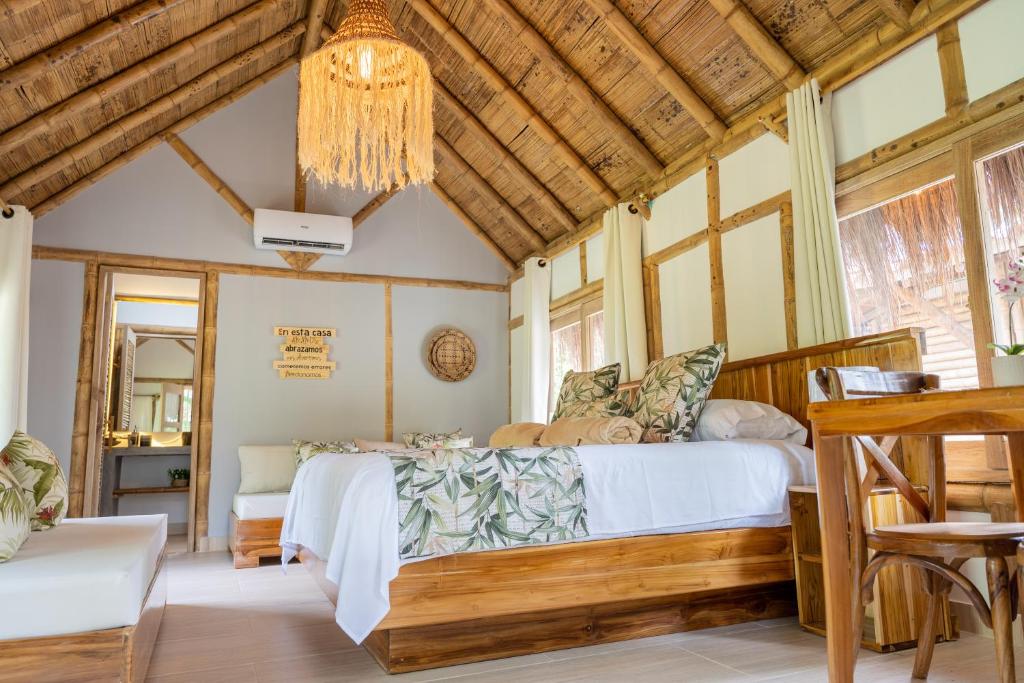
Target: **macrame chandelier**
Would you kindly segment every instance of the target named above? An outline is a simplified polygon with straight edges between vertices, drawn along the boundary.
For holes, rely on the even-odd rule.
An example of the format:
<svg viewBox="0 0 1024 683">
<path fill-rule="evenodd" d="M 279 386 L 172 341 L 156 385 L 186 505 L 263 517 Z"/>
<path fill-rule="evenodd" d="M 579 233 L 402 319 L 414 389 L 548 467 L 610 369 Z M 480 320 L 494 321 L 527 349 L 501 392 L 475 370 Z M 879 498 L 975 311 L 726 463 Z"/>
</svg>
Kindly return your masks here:
<svg viewBox="0 0 1024 683">
<path fill-rule="evenodd" d="M 354 187 L 358 183 L 367 190 L 380 191 L 409 183 L 418 184 L 432 181 L 434 175 L 432 105 L 432 80 L 425 57 L 399 39 L 389 18 L 386 0 L 352 0 L 348 14 L 335 34 L 317 51 L 301 62 L 298 125 L 298 156 L 301 167 L 323 183 Z"/>
</svg>

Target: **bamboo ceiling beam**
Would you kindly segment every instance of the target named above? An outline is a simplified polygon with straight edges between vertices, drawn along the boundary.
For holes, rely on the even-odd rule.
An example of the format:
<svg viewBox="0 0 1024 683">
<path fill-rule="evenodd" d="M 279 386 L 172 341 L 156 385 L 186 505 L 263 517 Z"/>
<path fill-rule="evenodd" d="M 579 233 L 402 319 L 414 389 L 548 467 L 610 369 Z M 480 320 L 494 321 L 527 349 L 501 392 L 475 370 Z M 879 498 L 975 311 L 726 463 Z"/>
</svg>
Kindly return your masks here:
<svg viewBox="0 0 1024 683">
<path fill-rule="evenodd" d="M 107 145 L 123 143 L 123 139 L 129 131 L 146 124 L 187 102 L 205 89 L 216 86 L 218 82 L 230 78 L 264 56 L 270 55 L 295 42 L 304 32 L 304 25 L 298 22 L 254 47 L 230 58 L 205 72 L 197 78 L 100 131 L 8 181 L 0 189 L 0 196 L 12 196 L 19 195 Z"/>
<path fill-rule="evenodd" d="M 400 186 L 396 183 L 392 183 L 391 187 L 381 192 L 374 197 L 358 211 L 352 217 L 352 223 L 353 229 L 357 228 L 379 209 L 385 205 L 388 201 L 402 190 L 405 186 Z M 408 174 L 405 174 L 406 180 L 408 184 Z"/>
<path fill-rule="evenodd" d="M 465 60 L 468 66 L 488 84 L 544 142 L 552 147 L 556 156 L 579 177 L 581 181 L 610 206 L 617 202 L 617 195 L 565 140 L 466 39 L 426 0 L 409 0 L 409 4 L 434 30 L 438 32 L 449 46 Z"/>
<path fill-rule="evenodd" d="M 0 156 L 7 154 L 38 136 L 46 134 L 55 136 L 61 126 L 90 109 L 99 107 L 143 83 L 151 81 L 162 71 L 220 41 L 224 40 L 238 31 L 240 35 L 245 35 L 244 29 L 252 22 L 260 22 L 267 14 L 280 10 L 284 0 L 264 0 L 238 12 L 194 35 L 179 42 L 162 51 L 38 114 L 0 136 Z M 125 116 L 135 110 L 130 108 L 122 112 Z M 107 125 L 117 119 L 107 119 Z M 136 109 L 145 104 L 140 102 Z"/>
<path fill-rule="evenodd" d="M 644 169 L 648 175 L 655 177 L 664 171 L 664 166 L 651 151 L 580 75 L 528 21 L 506 0 L 489 0 L 490 6 L 496 10 L 515 32 L 526 47 L 530 49 L 542 64 L 561 77 L 568 90 L 589 112 L 597 117 L 610 134 Z"/>
<path fill-rule="evenodd" d="M 482 242 L 486 248 L 494 254 L 510 272 L 516 270 L 516 263 L 462 208 L 436 181 L 430 184 L 431 190 L 464 224 L 468 230 Z"/>
<path fill-rule="evenodd" d="M 107 19 L 65 40 L 53 47 L 16 64 L 0 73 L 0 88 L 4 89 L 20 87 L 98 46 L 105 42 L 134 29 L 145 22 L 167 11 L 189 3 L 189 0 L 148 0 Z"/>
<path fill-rule="evenodd" d="M 707 133 L 712 139 L 721 140 L 726 132 L 726 125 L 686 81 L 657 51 L 611 0 L 586 0 L 587 4 L 591 7 L 640 63 L 644 67 L 652 73 L 659 84 L 666 89 L 671 96 L 677 100 Z"/>
<path fill-rule="evenodd" d="M 961 113 L 967 106 L 969 102 L 965 73 L 965 69 L 958 28 L 956 22 L 945 25 L 937 31 L 937 47 L 945 104 L 945 111 L 948 116 L 955 116 Z"/>
<path fill-rule="evenodd" d="M 542 206 L 566 232 L 574 232 L 577 226 L 577 220 L 549 189 L 532 174 L 511 150 L 504 146 L 498 138 L 439 81 L 435 78 L 435 101 L 448 110 L 466 128 L 497 162 L 497 166 L 504 169 L 529 191 L 532 198 Z"/>
<path fill-rule="evenodd" d="M 764 27 L 741 0 L 709 0 L 709 4 L 714 8 L 761 62 L 773 73 L 776 78 L 790 89 L 798 87 L 806 77 L 805 71 Z"/>
<path fill-rule="evenodd" d="M 254 210 L 243 200 L 175 133 L 167 133 L 163 137 L 167 143 L 186 163 L 201 178 L 244 220 L 251 226 L 254 222 Z"/>
<path fill-rule="evenodd" d="M 307 15 L 307 26 L 300 53 L 300 58 L 308 55 L 315 51 L 320 46 L 321 38 L 321 29 L 323 28 L 328 4 L 328 0 L 309 0 Z"/>
<path fill-rule="evenodd" d="M 434 134 L 435 146 L 455 169 L 459 173 L 473 185 L 479 194 L 497 206 L 499 212 L 510 226 L 530 249 L 544 249 L 547 244 L 546 240 L 532 228 L 529 224 L 490 184 L 486 179 L 481 176 L 440 134 Z"/>
<path fill-rule="evenodd" d="M 194 112 L 157 134 L 139 144 L 61 190 L 33 206 L 31 210 L 34 216 L 38 218 L 53 210 L 100 180 L 162 143 L 162 135 L 169 133 L 179 134 L 199 121 L 243 97 L 292 68 L 295 61 L 294 57 L 289 57 L 236 89 Z"/>
<path fill-rule="evenodd" d="M 911 28 L 911 15 L 915 7 L 915 0 L 874 0 L 874 4 L 896 24 L 905 29 Z"/>
</svg>

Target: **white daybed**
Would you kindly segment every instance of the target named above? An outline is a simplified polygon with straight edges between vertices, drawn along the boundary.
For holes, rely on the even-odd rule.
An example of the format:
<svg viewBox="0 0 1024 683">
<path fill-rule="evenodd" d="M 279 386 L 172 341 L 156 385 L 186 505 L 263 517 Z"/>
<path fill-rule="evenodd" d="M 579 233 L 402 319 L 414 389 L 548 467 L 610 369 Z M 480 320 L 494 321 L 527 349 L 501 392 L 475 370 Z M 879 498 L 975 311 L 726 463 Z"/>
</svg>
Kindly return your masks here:
<svg viewBox="0 0 1024 683">
<path fill-rule="evenodd" d="M 16 555 L 0 567 L 0 681 L 144 681 L 166 600 L 166 582 L 163 562 L 168 528 L 165 514 L 102 518 L 66 519 L 56 528 L 32 533 Z"/>
</svg>

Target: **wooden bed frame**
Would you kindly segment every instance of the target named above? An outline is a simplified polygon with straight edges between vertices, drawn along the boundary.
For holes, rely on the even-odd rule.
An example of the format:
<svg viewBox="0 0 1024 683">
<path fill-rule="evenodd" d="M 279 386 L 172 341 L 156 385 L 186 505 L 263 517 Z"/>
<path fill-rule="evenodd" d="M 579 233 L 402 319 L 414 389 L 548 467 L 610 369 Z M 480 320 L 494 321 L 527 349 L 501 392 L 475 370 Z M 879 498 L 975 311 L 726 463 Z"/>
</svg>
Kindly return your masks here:
<svg viewBox="0 0 1024 683">
<path fill-rule="evenodd" d="M 233 557 L 233 567 L 237 569 L 258 567 L 262 557 L 280 557 L 282 553 L 280 542 L 283 518 L 269 518 L 246 520 L 240 520 L 235 513 L 231 512 L 230 517 L 228 545 Z"/>
<path fill-rule="evenodd" d="M 750 528 L 612 539 L 447 556 L 404 565 L 390 587 L 391 611 L 363 644 L 388 673 L 397 673 L 792 615 L 796 613 L 790 526 L 774 528 Z M 771 404 L 807 423 L 807 373 L 821 366 L 875 366 L 885 369 L 920 370 L 924 333 L 908 329 L 724 364 L 711 397 L 755 400 Z M 337 587 L 324 576 L 325 563 L 305 549 L 298 555 L 332 601 L 337 602 Z"/>
<path fill-rule="evenodd" d="M 64 635 L 0 641 L 0 682 L 67 683 L 96 683 L 105 682 L 142 683 L 145 679 L 165 608 L 167 592 L 166 568 L 163 553 L 151 582 L 137 624 L 129 626 Z"/>
</svg>

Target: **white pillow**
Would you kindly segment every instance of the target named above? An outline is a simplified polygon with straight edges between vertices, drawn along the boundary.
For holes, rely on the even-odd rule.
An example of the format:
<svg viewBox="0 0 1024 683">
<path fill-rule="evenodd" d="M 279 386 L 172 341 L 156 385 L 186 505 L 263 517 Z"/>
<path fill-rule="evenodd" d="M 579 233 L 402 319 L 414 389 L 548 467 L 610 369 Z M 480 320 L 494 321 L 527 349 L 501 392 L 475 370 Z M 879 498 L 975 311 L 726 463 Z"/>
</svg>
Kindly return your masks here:
<svg viewBox="0 0 1024 683">
<path fill-rule="evenodd" d="M 748 439 L 782 440 L 803 445 L 807 439 L 807 429 L 793 417 L 770 405 L 758 402 L 728 399 L 714 399 L 707 402 L 698 420 L 692 441 L 718 441 L 743 438 Z"/>
<path fill-rule="evenodd" d="M 289 492 L 296 473 L 294 450 L 293 446 L 239 446 L 238 453 L 241 469 L 241 478 L 238 493 L 245 494 L 256 493 Z"/>
</svg>

